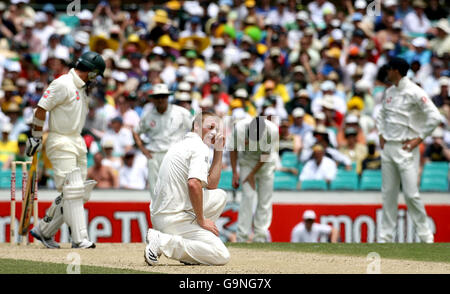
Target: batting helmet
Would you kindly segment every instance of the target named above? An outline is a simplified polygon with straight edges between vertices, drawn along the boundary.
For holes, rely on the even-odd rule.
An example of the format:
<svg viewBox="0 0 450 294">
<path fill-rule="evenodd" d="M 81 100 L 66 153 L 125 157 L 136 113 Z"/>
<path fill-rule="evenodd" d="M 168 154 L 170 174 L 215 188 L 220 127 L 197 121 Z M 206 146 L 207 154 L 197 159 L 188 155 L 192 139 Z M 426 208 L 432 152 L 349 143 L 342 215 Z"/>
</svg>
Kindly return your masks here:
<svg viewBox="0 0 450 294">
<path fill-rule="evenodd" d="M 103 59 L 101 55 L 95 52 L 89 51 L 81 55 L 76 64 L 76 68 L 87 71 L 92 72 L 96 72 L 98 75 L 103 76 L 104 71 L 106 67 L 105 61 Z"/>
</svg>

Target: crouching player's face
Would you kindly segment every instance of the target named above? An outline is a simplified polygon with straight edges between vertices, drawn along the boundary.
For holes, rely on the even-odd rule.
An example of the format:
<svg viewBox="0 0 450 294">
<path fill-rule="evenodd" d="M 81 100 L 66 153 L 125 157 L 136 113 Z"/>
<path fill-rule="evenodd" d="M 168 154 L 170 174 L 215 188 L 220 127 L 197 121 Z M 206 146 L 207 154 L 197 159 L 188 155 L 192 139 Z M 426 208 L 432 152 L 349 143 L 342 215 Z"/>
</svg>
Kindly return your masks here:
<svg viewBox="0 0 450 294">
<path fill-rule="evenodd" d="M 204 117 L 202 121 L 201 130 L 201 136 L 204 143 L 209 146 L 219 151 L 223 151 L 224 145 L 224 140 L 223 135 L 220 131 L 220 118 L 216 116 L 209 115 Z"/>
</svg>

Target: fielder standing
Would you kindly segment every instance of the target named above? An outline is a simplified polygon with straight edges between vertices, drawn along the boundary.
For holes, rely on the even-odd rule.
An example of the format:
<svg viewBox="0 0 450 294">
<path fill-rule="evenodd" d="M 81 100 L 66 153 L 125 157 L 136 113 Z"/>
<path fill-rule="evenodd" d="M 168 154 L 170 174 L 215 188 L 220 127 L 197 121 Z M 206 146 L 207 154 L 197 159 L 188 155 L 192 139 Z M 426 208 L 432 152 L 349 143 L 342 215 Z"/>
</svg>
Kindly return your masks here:
<svg viewBox="0 0 450 294">
<path fill-rule="evenodd" d="M 277 158 L 277 150 L 279 134 L 278 128 L 275 124 L 261 116 L 245 119 L 238 121 L 234 126 L 229 143 L 230 157 L 233 176 L 232 184 L 234 188 L 238 188 L 241 182 L 242 186 L 242 198 L 241 198 L 237 228 L 237 242 L 249 242 L 252 231 L 252 224 L 254 233 L 253 242 L 267 242 L 268 229 L 271 223 L 272 217 L 272 199 L 274 180 L 274 176 Z M 253 216 L 253 209 L 256 200 L 256 210 Z M 236 167 L 239 161 L 239 171 Z"/>
<path fill-rule="evenodd" d="M 156 84 L 150 96 L 154 107 L 143 113 L 139 124 L 133 132 L 134 139 L 138 147 L 141 151 L 148 159 L 148 182 L 151 196 L 153 196 L 160 166 L 165 155 L 172 144 L 179 142 L 190 129 L 192 120 L 190 113 L 184 108 L 173 104 L 169 104 L 168 99 L 171 93 L 165 84 Z M 145 145 L 140 135 L 144 135 L 148 141 Z"/>
<path fill-rule="evenodd" d="M 217 188 L 220 179 L 224 141 L 222 134 L 217 134 L 218 123 L 216 117 L 210 113 L 203 113 L 196 116 L 192 126 L 191 132 L 187 133 L 184 138 L 171 147 L 164 158 L 160 169 L 154 193 L 151 200 L 151 219 L 154 229 L 149 229 L 146 237 L 145 260 L 150 265 L 156 265 L 161 254 L 186 264 L 224 265 L 231 259 L 228 250 L 219 237 L 219 232 L 215 222 L 221 214 L 226 204 L 226 192 Z M 214 146 L 214 153 L 211 165 L 209 165 L 210 146 Z"/>
<path fill-rule="evenodd" d="M 95 248 L 95 244 L 89 240 L 84 210 L 84 204 L 90 197 L 90 192 L 95 185 L 96 181 L 85 181 L 87 173 L 87 149 L 84 139 L 80 134 L 84 125 L 88 110 L 88 96 L 86 91 L 99 75 L 102 76 L 106 66 L 102 57 L 94 52 L 86 52 L 78 60 L 75 67 L 70 70 L 68 74 L 63 75 L 51 83 L 39 101 L 33 119 L 32 136 L 27 139 L 27 155 L 31 156 L 41 148 L 42 140 L 42 130 L 47 112 L 49 112 L 49 131 L 46 143 L 46 153 L 53 166 L 55 184 L 58 191 L 62 193 L 55 199 L 44 218 L 30 231 L 31 235 L 39 240 L 48 248 L 59 248 L 58 244 L 52 239 L 64 222 L 68 224 L 71 234 L 73 248 Z"/>
<path fill-rule="evenodd" d="M 393 58 L 388 65 L 388 78 L 392 85 L 386 91 L 382 106 L 377 118 L 377 125 L 380 136 L 380 145 L 382 149 L 382 179 L 383 209 L 380 233 L 380 242 L 393 242 L 397 219 L 398 197 L 401 185 L 410 216 L 415 226 L 417 234 L 422 242 L 432 243 L 434 238 L 427 220 L 427 215 L 423 204 L 419 196 L 419 192 L 417 183 L 420 155 L 418 145 L 440 124 L 440 113 L 423 89 L 406 77 L 409 66 L 407 62 L 400 58 Z"/>
</svg>

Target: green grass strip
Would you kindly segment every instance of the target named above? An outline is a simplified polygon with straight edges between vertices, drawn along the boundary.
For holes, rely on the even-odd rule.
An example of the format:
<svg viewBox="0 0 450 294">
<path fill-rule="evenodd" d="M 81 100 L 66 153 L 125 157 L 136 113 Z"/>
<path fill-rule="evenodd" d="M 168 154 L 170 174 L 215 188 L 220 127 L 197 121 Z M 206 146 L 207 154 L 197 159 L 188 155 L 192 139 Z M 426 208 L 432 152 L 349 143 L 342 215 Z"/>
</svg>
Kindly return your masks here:
<svg viewBox="0 0 450 294">
<path fill-rule="evenodd" d="M 0 259 L 0 274 L 67 274 L 68 264 L 58 263 L 41 262 L 25 260 L 9 259 Z M 80 273 L 83 274 L 145 274 L 151 273 L 150 272 L 125 269 L 102 267 L 96 266 L 80 265 Z"/>
<path fill-rule="evenodd" d="M 433 244 L 413 243 L 391 243 L 387 244 L 369 243 L 338 243 L 334 244 L 328 243 L 227 243 L 227 246 L 236 248 L 268 250 L 294 252 L 302 252 L 326 254 L 334 254 L 356 256 L 366 256 L 371 252 L 376 252 L 383 258 L 407 260 L 441 262 L 450 263 L 450 243 L 437 243 Z"/>
</svg>

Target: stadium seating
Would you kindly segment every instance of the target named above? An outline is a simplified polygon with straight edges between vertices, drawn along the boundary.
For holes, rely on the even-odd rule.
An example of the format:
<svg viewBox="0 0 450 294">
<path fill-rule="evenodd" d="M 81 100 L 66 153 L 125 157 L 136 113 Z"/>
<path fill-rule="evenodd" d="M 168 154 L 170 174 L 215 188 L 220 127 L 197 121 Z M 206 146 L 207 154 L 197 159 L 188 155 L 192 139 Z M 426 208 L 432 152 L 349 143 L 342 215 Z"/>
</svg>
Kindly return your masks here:
<svg viewBox="0 0 450 294">
<path fill-rule="evenodd" d="M 306 180 L 301 182 L 301 190 L 328 190 L 327 183 L 323 180 Z"/>
<path fill-rule="evenodd" d="M 277 171 L 275 172 L 274 185 L 274 189 L 277 190 L 296 190 L 297 186 L 297 181 L 298 177 L 297 176 L 287 172 Z"/>
<path fill-rule="evenodd" d="M 284 151 L 281 157 L 281 164 L 283 167 L 292 168 L 297 168 L 298 164 L 298 155 L 293 152 L 286 151 L 285 153 Z"/>
<path fill-rule="evenodd" d="M 338 169 L 338 171 L 335 180 L 332 181 L 330 185 L 330 190 L 358 190 L 358 175 L 355 170 L 350 171 L 342 170 L 343 169 Z"/>
<path fill-rule="evenodd" d="M 221 173 L 220 182 L 219 180 L 218 188 L 220 189 L 227 190 L 231 190 L 233 189 L 232 184 L 232 171 L 230 170 L 223 170 Z"/>
<path fill-rule="evenodd" d="M 361 177 L 360 188 L 360 190 L 381 190 L 382 185 L 382 181 L 381 170 L 364 170 Z"/>
<path fill-rule="evenodd" d="M 449 187 L 449 183 L 447 178 L 441 178 L 422 176 L 420 187 L 420 191 L 435 191 L 439 192 L 439 191 L 443 192 L 448 191 Z"/>
<path fill-rule="evenodd" d="M 9 189 L 11 185 L 11 170 L 0 170 L 0 188 L 7 189 L 7 188 Z M 21 183 L 21 179 L 19 182 Z M 17 180 L 16 181 L 17 183 Z"/>
</svg>

